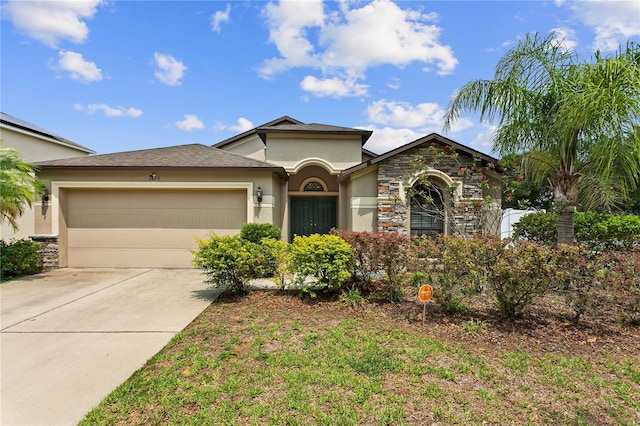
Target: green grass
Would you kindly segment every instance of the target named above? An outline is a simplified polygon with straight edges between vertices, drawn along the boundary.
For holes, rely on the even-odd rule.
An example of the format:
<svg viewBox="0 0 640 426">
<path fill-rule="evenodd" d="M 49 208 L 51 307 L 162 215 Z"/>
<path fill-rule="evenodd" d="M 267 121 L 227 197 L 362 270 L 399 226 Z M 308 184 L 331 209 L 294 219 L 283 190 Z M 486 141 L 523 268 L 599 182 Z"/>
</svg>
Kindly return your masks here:
<svg viewBox="0 0 640 426">
<path fill-rule="evenodd" d="M 380 315 L 374 308 L 355 312 L 348 307 L 332 305 L 330 310 L 303 305 L 297 303 L 286 313 L 240 301 L 215 304 L 85 417 L 82 425 L 107 424 L 323 425 L 419 425 L 437 422 L 444 424 L 640 424 L 640 366 L 630 358 L 620 361 L 620 355 L 612 352 L 579 357 L 569 354 L 539 354 L 532 348 L 487 349 L 479 352 L 461 343 L 427 337 L 416 325 Z"/>
</svg>

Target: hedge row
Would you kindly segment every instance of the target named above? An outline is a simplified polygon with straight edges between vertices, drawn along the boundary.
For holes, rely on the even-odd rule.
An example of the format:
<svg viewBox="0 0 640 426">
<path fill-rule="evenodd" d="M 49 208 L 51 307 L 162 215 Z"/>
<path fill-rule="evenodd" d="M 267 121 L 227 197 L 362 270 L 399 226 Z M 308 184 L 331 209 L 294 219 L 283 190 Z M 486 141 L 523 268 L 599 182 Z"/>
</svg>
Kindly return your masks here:
<svg viewBox="0 0 640 426">
<path fill-rule="evenodd" d="M 631 250 L 640 239 L 640 216 L 634 215 L 617 215 L 593 212 L 575 212 L 575 235 L 577 241 L 590 249 L 599 251 L 618 250 Z M 553 212 L 535 212 L 522 217 L 514 226 L 514 238 L 527 240 L 550 246 L 557 244 L 557 235 L 558 215 Z"/>
</svg>

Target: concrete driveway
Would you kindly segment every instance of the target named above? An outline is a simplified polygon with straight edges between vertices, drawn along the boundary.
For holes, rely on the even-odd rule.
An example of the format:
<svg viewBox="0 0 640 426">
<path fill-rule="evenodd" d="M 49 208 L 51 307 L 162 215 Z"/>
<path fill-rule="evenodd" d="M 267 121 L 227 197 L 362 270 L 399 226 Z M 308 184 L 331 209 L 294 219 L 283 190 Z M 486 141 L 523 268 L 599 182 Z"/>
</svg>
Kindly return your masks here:
<svg viewBox="0 0 640 426">
<path fill-rule="evenodd" d="M 204 284 L 204 276 L 196 269 L 76 269 L 71 268 L 51 271 L 0 285 L 0 359 L 0 425 L 62 425 L 75 424 L 92 408 L 168 343 L 175 334 L 183 329 L 215 299 L 217 291 Z"/>
</svg>

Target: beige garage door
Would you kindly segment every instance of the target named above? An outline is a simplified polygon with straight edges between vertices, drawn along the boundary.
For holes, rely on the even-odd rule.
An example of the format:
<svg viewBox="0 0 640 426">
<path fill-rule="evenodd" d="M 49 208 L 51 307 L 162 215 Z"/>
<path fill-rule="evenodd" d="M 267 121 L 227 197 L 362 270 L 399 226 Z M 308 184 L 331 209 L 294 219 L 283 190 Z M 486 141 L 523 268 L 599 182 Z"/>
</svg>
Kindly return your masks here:
<svg viewBox="0 0 640 426">
<path fill-rule="evenodd" d="M 237 233 L 247 217 L 246 190 L 193 190 L 171 189 L 145 190 L 131 189 L 70 189 L 67 193 L 66 209 L 67 235 L 66 242 L 68 267 L 190 267 L 193 256 L 190 250 L 197 247 L 195 236 L 203 238 L 213 232 L 221 235 Z"/>
</svg>

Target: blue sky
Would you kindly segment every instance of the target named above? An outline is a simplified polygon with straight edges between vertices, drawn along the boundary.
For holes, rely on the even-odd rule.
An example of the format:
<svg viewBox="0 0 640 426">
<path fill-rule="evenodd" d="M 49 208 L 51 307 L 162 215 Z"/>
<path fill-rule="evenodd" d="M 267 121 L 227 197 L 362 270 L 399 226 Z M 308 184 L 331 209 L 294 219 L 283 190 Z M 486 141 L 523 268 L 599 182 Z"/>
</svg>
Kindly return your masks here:
<svg viewBox="0 0 640 426">
<path fill-rule="evenodd" d="M 526 33 L 557 31 L 569 47 L 588 60 L 597 48 L 607 55 L 629 40 L 640 41 L 640 1 L 393 1 L 387 0 L 330 2 L 312 1 L 114 1 L 110 0 L 56 1 L 2 0 L 0 110 L 102 153 L 195 143 L 210 145 L 286 114 L 306 123 L 320 123 L 374 130 L 366 148 L 380 154 L 433 131 L 490 154 L 493 125 L 479 122 L 472 114 L 462 118 L 448 134 L 442 131 L 442 115 L 451 95 L 466 82 L 480 78 L 491 78 L 498 59 Z"/>
</svg>

